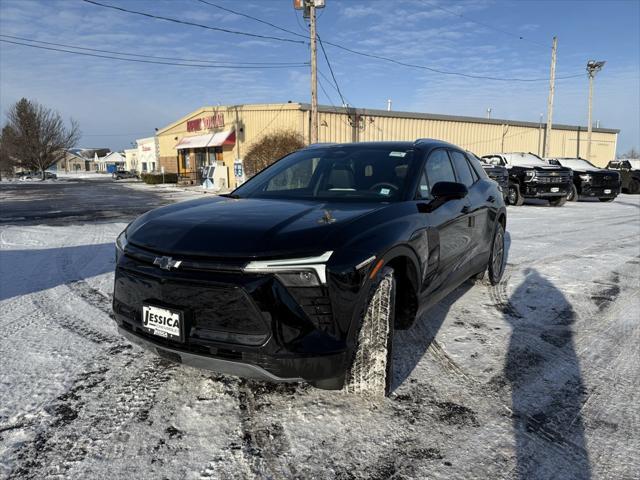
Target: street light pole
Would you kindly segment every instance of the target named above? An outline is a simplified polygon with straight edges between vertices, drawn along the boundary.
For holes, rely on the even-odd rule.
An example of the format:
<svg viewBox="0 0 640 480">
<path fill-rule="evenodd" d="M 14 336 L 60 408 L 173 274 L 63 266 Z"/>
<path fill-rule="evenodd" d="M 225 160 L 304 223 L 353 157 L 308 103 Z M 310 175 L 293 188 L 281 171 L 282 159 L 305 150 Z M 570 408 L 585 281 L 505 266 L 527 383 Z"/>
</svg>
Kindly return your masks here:
<svg viewBox="0 0 640 480">
<path fill-rule="evenodd" d="M 589 79 L 588 113 L 588 124 L 587 147 L 587 152 L 586 156 L 589 161 L 591 160 L 591 153 L 592 131 L 592 110 L 593 88 L 593 81 L 596 73 L 600 71 L 603 67 L 606 62 L 604 61 L 599 61 L 589 60 L 586 69 L 588 73 Z"/>
</svg>

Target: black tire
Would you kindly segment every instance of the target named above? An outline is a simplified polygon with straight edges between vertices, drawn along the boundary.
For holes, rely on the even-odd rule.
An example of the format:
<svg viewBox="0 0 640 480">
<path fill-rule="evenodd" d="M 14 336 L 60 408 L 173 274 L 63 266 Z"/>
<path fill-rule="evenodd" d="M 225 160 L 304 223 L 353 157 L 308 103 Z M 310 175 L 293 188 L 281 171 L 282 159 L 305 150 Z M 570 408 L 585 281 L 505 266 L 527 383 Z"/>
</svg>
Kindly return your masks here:
<svg viewBox="0 0 640 480">
<path fill-rule="evenodd" d="M 501 281 L 505 268 L 505 230 L 503 224 L 497 221 L 494 233 L 490 257 L 487 269 L 488 275 L 487 280 L 490 285 L 496 285 Z"/>
<path fill-rule="evenodd" d="M 628 191 L 631 194 L 636 194 L 640 193 L 640 183 L 638 180 L 632 179 L 629 184 Z"/>
<path fill-rule="evenodd" d="M 599 198 L 599 201 L 602 202 L 611 202 L 616 199 L 614 198 Z"/>
<path fill-rule="evenodd" d="M 359 395 L 382 398 L 389 393 L 392 377 L 392 344 L 394 328 L 395 290 L 395 281 L 393 269 L 386 267 L 379 271 L 371 285 L 369 298 L 363 311 L 360 329 L 358 335 L 353 361 L 346 373 L 343 391 L 347 393 L 354 393 Z"/>
<path fill-rule="evenodd" d="M 572 183 L 569 194 L 567 196 L 567 201 L 572 202 L 574 202 L 578 200 L 578 192 L 576 186 Z"/>
<path fill-rule="evenodd" d="M 509 184 L 507 196 L 508 204 L 516 206 L 522 206 L 524 203 L 524 198 L 520 191 L 519 185 L 515 184 Z"/>
<path fill-rule="evenodd" d="M 567 201 L 567 197 L 565 196 L 561 196 L 563 197 L 557 197 L 549 199 L 549 202 L 550 206 L 556 207 L 560 207 L 564 205 Z"/>
</svg>

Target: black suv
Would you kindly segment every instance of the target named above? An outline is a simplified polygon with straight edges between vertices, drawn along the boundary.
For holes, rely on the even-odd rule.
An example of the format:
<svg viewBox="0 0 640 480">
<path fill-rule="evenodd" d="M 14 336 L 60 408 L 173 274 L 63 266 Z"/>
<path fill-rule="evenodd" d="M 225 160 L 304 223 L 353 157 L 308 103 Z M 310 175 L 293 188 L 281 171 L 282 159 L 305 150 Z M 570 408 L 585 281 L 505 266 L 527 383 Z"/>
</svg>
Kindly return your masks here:
<svg viewBox="0 0 640 480">
<path fill-rule="evenodd" d="M 576 201 L 581 197 L 586 197 L 597 198 L 602 202 L 609 202 L 614 200 L 620 191 L 620 175 L 616 172 L 599 168 L 592 164 L 586 160 L 579 158 L 552 158 L 547 161 L 552 165 L 562 166 L 570 168 L 573 172 L 573 183 L 571 187 L 571 191 L 567 197 L 567 201 Z"/>
<path fill-rule="evenodd" d="M 485 172 L 486 172 L 490 179 L 496 181 L 501 188 L 505 202 L 507 201 L 508 194 L 509 188 L 509 172 L 507 168 L 502 165 L 493 164 L 488 162 L 487 159 L 482 158 L 478 157 L 474 154 L 471 154 L 477 158 Z"/>
<path fill-rule="evenodd" d="M 469 278 L 486 276 L 493 285 L 500 281 L 504 269 L 506 211 L 498 185 L 487 177 L 478 161 L 454 145 L 434 140 L 410 142 L 383 142 L 312 146 L 291 154 L 274 163 L 228 195 L 196 199 L 152 210 L 133 221 L 117 239 L 113 310 L 122 335 L 165 358 L 190 365 L 236 375 L 276 381 L 307 381 L 318 387 L 381 395 L 388 391 L 391 374 L 391 348 L 394 329 L 409 329 L 415 318 Z"/>
<path fill-rule="evenodd" d="M 611 161 L 607 164 L 607 169 L 616 171 L 620 174 L 621 184 L 621 190 L 625 193 L 636 194 L 640 193 L 640 159 L 621 159 L 617 160 Z"/>
<path fill-rule="evenodd" d="M 504 153 L 485 155 L 482 158 L 492 165 L 503 165 L 509 170 L 509 183 L 507 201 L 510 205 L 521 206 L 526 198 L 547 199 L 552 206 L 563 206 L 572 187 L 572 174 L 571 169 L 563 167 L 550 165 L 538 156 L 532 153 L 516 152 L 518 153 Z"/>
</svg>

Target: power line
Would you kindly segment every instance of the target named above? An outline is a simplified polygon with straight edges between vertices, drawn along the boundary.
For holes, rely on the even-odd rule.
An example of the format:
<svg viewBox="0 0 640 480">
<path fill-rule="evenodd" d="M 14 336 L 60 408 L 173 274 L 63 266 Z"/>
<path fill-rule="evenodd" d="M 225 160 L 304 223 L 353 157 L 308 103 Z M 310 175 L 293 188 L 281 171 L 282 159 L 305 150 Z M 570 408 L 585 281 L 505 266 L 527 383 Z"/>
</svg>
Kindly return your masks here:
<svg viewBox="0 0 640 480">
<path fill-rule="evenodd" d="M 423 0 L 423 3 L 426 3 L 435 8 L 450 14 L 485 27 L 516 38 L 523 40 L 541 47 L 547 48 L 547 46 L 532 40 L 528 39 L 523 36 L 500 28 L 471 18 L 433 3 L 428 0 Z"/>
<path fill-rule="evenodd" d="M 291 34 L 295 36 L 301 37 L 306 39 L 308 37 L 306 35 L 302 35 L 294 31 L 284 28 L 262 19 L 255 17 L 251 15 L 236 11 L 226 7 L 204 0 L 195 0 L 202 3 L 236 15 L 244 17 L 264 24 L 281 31 Z"/>
<path fill-rule="evenodd" d="M 270 66 L 264 65 L 260 66 L 244 65 L 222 65 L 200 64 L 195 64 L 168 62 L 118 57 L 110 55 L 104 55 L 70 50 L 59 48 L 36 45 L 13 41 L 0 38 L 0 42 L 8 43 L 18 45 L 39 49 L 61 52 L 84 56 L 116 60 L 139 63 L 164 65 L 188 67 L 199 68 L 243 69 L 264 69 L 287 68 L 292 68 L 296 65 L 284 66 L 280 65 Z M 305 67 L 309 64 L 299 64 L 298 67 Z"/>
<path fill-rule="evenodd" d="M 341 92 L 332 67 L 327 55 L 322 41 L 319 35 L 320 34 L 316 34 L 317 37 L 319 42 L 325 59 L 336 87 L 336 89 L 343 105 L 347 104 L 346 103 L 343 96 Z"/>
<path fill-rule="evenodd" d="M 161 16 L 139 11 L 131 10 L 121 7 L 113 5 L 105 4 L 92 0 L 81 0 L 90 4 L 127 13 L 143 16 L 150 18 L 201 28 L 214 31 L 257 38 L 300 44 L 306 44 L 306 42 L 301 40 L 296 40 L 273 36 L 256 34 L 252 33 L 210 26 L 178 19 L 174 18 Z"/>
<path fill-rule="evenodd" d="M 302 62 L 241 62 L 219 61 L 212 61 L 197 59 L 188 59 L 172 57 L 168 57 L 122 52 L 84 47 L 73 45 L 50 42 L 15 36 L 0 34 L 0 37 L 10 38 L 15 40 L 19 40 L 42 44 L 96 52 L 127 56 L 131 56 L 143 58 L 148 58 L 160 60 L 171 60 L 183 62 L 192 62 L 208 64 L 219 64 L 220 66 L 229 65 L 268 65 L 272 66 L 276 65 L 281 66 L 298 66 L 306 63 Z"/>
<path fill-rule="evenodd" d="M 325 44 L 338 48 L 356 55 L 372 58 L 389 62 L 406 67 L 420 69 L 444 75 L 459 76 L 467 78 L 497 81 L 528 82 L 548 81 L 548 77 L 542 78 L 510 78 L 471 74 L 453 71 L 443 70 L 428 66 L 400 61 L 393 58 L 352 49 L 343 45 L 328 41 L 324 41 Z M 273 27 L 299 37 L 305 37 L 303 35 L 276 25 L 256 17 L 239 12 L 217 5 L 207 1 L 197 0 L 203 3 L 222 9 L 226 11 Z M 556 80 L 582 77 L 583 73 L 560 77 L 556 77 Z M 83 0 L 88 1 L 92 2 L 92 0 Z"/>
</svg>

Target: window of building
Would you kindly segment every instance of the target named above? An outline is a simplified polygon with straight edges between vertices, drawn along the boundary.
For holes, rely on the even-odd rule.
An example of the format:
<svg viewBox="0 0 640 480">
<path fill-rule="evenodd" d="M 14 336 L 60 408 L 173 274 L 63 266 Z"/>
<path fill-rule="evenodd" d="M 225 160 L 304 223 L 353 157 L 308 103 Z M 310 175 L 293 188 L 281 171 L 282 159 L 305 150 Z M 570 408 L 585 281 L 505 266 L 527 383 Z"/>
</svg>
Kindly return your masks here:
<svg viewBox="0 0 640 480">
<path fill-rule="evenodd" d="M 147 172 L 147 162 L 142 162 L 142 170 L 143 172 Z"/>
</svg>

